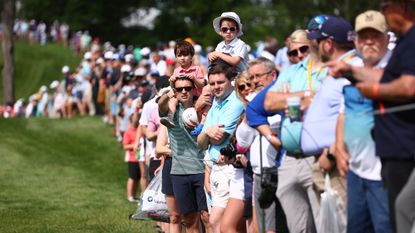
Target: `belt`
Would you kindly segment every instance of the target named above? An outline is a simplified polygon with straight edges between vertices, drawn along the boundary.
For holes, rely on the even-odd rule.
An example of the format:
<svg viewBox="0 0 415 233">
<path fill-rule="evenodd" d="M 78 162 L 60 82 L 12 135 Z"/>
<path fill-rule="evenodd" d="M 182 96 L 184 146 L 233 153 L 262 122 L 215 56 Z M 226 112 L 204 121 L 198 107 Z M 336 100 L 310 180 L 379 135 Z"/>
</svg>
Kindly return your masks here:
<svg viewBox="0 0 415 233">
<path fill-rule="evenodd" d="M 287 151 L 286 154 L 286 156 L 291 157 L 297 159 L 303 159 L 314 156 L 316 155 L 307 155 L 302 153 L 298 153 L 292 152 Z"/>
</svg>

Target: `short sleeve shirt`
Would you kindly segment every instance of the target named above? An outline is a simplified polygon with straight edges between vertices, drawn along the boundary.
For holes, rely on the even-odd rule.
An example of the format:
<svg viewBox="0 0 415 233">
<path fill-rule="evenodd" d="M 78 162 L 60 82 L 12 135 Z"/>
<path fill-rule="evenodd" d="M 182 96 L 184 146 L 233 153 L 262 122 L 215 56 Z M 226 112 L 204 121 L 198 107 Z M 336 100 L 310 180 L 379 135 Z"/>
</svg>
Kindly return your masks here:
<svg viewBox="0 0 415 233">
<path fill-rule="evenodd" d="M 122 141 L 123 145 L 129 145 L 134 143 L 136 139 L 136 130 L 134 127 L 130 127 L 124 134 L 123 136 L 123 140 Z M 133 150 L 129 150 L 131 151 L 128 151 L 129 155 L 128 158 L 128 162 L 138 162 L 135 156 L 135 152 Z"/>
<path fill-rule="evenodd" d="M 314 96 L 313 101 L 305 113 L 301 141 L 301 145 L 304 151 L 306 151 L 310 154 L 316 154 L 321 152 L 323 148 L 327 147 L 334 143 L 335 135 L 335 129 L 340 107 L 343 97 L 343 87 L 351 82 L 344 78 L 334 78 L 328 75 L 324 80 L 315 96 Z M 357 66 L 362 66 L 363 64 L 361 59 L 357 56 L 355 50 L 351 50 L 341 56 L 338 60 L 342 60 L 349 64 Z"/>
<path fill-rule="evenodd" d="M 202 80 L 204 80 L 204 75 L 202 70 L 198 65 L 192 64 L 189 68 L 185 69 L 179 66 L 174 69 L 173 76 L 177 77 L 178 76 L 182 75 L 193 76 L 197 79 Z M 199 97 L 202 91 L 202 88 L 196 88 L 196 92 L 195 95 Z"/>
<path fill-rule="evenodd" d="M 203 161 L 204 155 L 204 150 L 200 149 L 197 144 L 197 140 L 196 136 L 191 135 L 190 132 L 193 129 L 186 128 L 181 116 L 182 116 L 184 109 L 181 104 L 178 104 L 173 120 L 176 126 L 168 129 L 169 141 L 173 156 L 171 172 L 169 173 L 176 175 L 184 175 L 199 174 L 204 173 L 204 165 Z"/>
<path fill-rule="evenodd" d="M 225 41 L 220 42 L 217 46 L 215 50 L 224 53 L 228 54 L 233 57 L 238 56 L 241 58 L 241 61 L 237 64 L 236 69 L 237 72 L 241 72 L 247 69 L 247 63 L 249 59 L 248 54 L 248 48 L 244 41 L 243 41 L 237 37 L 228 44 L 225 43 Z"/>
<path fill-rule="evenodd" d="M 239 119 L 244 110 L 244 107 L 242 103 L 237 97 L 233 90 L 232 93 L 226 98 L 223 101 L 219 102 L 215 99 L 206 117 L 205 123 L 202 132 L 205 132 L 208 127 L 220 124 L 224 124 L 223 130 L 230 135 L 232 135 L 236 128 Z M 230 140 L 230 136 L 220 144 L 216 145 L 211 144 L 208 151 L 211 160 L 217 163 L 220 153 L 220 149 L 226 146 Z"/>
</svg>

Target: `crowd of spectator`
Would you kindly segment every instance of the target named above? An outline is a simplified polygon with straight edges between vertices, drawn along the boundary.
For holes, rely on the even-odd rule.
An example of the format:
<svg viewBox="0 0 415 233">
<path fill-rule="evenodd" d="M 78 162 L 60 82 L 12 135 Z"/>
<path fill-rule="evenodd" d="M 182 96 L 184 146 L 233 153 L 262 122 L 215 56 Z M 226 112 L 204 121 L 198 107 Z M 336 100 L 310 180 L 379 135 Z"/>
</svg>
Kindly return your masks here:
<svg viewBox="0 0 415 233">
<path fill-rule="evenodd" d="M 101 115 L 104 122 L 114 126 L 114 135 L 123 145 L 128 166 L 127 199 L 132 202 L 137 201 L 137 190 L 144 191 L 148 183 L 158 172 L 162 172 L 162 191 L 165 195 L 170 219 L 169 224 L 159 224 L 163 232 L 180 232 L 182 226 L 188 232 L 198 232 L 203 227 L 206 232 L 399 232 L 415 232 L 415 156 L 414 94 L 415 86 L 415 0 L 381 1 L 381 12 L 372 10 L 364 11 L 355 18 L 354 25 L 339 16 L 319 15 L 312 18 L 304 28 L 296 30 L 285 39 L 285 47 L 278 49 L 276 40 L 268 38 L 251 53 L 248 45 L 239 38 L 245 33 L 240 17 L 234 12 L 225 12 L 213 20 L 213 29 L 224 40 L 206 53 L 190 38 L 160 44 L 155 50 L 122 45 L 115 48 L 108 42 L 101 46 L 97 39 L 83 55 L 82 61 L 77 68 L 62 67 L 63 79 L 42 87 L 24 104 L 22 100 L 2 108 L 3 117 L 35 117 L 39 116 L 70 118 L 76 115 Z M 326 199 L 329 188 L 334 190 L 336 198 L 334 205 L 328 208 Z M 400 37 L 396 44 L 391 35 L 391 30 Z"/>
</svg>

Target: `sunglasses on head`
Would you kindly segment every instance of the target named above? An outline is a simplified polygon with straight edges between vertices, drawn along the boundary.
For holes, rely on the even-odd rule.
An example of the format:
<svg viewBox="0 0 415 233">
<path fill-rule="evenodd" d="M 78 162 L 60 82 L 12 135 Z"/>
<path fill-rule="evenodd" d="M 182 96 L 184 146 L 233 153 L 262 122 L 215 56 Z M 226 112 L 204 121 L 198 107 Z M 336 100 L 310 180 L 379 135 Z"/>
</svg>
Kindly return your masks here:
<svg viewBox="0 0 415 233">
<path fill-rule="evenodd" d="M 182 92 L 184 89 L 186 92 L 190 92 L 193 88 L 192 86 L 187 86 L 183 87 L 178 87 L 174 89 L 178 92 Z"/>
<path fill-rule="evenodd" d="M 246 84 L 242 84 L 238 85 L 238 89 L 239 91 L 243 91 L 247 88 L 245 87 L 249 87 L 250 89 L 251 85 L 250 83 L 244 83 Z"/>
<path fill-rule="evenodd" d="M 299 55 L 299 53 L 300 51 L 302 55 L 303 54 L 305 53 L 309 50 L 309 46 L 305 45 L 297 49 L 289 51 L 287 54 L 288 56 L 293 57 L 293 56 L 295 57 Z"/>
<path fill-rule="evenodd" d="M 230 32 L 235 32 L 236 31 L 236 27 L 229 27 L 231 28 L 226 27 L 222 27 L 221 30 L 221 32 L 225 33 Z"/>
</svg>

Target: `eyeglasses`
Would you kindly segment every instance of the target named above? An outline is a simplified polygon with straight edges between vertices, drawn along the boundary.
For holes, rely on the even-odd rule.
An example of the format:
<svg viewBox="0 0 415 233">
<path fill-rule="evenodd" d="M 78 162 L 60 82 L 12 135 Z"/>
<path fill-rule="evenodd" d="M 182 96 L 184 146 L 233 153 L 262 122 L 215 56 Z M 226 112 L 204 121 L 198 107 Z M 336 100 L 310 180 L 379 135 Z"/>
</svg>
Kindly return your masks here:
<svg viewBox="0 0 415 233">
<path fill-rule="evenodd" d="M 249 75 L 249 80 L 253 80 L 254 78 L 258 78 L 259 79 L 263 77 L 265 75 L 267 75 L 273 72 L 272 70 L 261 74 L 254 74 L 250 76 Z"/>
<path fill-rule="evenodd" d="M 291 57 L 297 57 L 299 55 L 299 51 L 302 54 L 306 53 L 309 49 L 309 46 L 305 45 L 297 49 L 289 51 L 288 53 L 287 51 L 287 55 Z"/>
<path fill-rule="evenodd" d="M 238 89 L 239 91 L 243 91 L 247 88 L 245 87 L 249 87 L 250 89 L 251 85 L 250 83 L 244 83 L 246 84 L 242 84 L 238 85 Z"/>
<path fill-rule="evenodd" d="M 187 86 L 183 87 L 178 87 L 174 89 L 178 92 L 182 92 L 184 89 L 186 92 L 190 92 L 193 88 L 192 86 Z"/>
<path fill-rule="evenodd" d="M 236 28 L 234 27 L 229 27 L 231 28 L 225 27 L 223 27 L 220 29 L 222 33 L 235 32 L 236 30 Z"/>
</svg>

